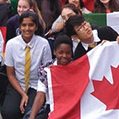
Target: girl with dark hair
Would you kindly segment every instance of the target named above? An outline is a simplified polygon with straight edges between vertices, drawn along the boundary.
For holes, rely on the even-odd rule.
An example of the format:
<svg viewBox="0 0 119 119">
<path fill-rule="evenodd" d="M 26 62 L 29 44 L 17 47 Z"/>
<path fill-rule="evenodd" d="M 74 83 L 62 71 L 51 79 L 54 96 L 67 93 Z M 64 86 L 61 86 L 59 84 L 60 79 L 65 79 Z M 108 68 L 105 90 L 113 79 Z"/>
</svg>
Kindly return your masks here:
<svg viewBox="0 0 119 119">
<path fill-rule="evenodd" d="M 119 4 L 118 0 L 95 0 L 94 11 L 96 13 L 108 13 L 116 11 L 119 11 Z"/>
<path fill-rule="evenodd" d="M 19 26 L 21 33 L 22 34 L 11 39 L 7 42 L 5 56 L 5 64 L 7 68 L 7 74 L 9 82 L 7 89 L 7 90 L 1 112 L 3 119 L 19 119 L 26 115 L 29 111 L 30 107 L 31 109 L 36 94 L 36 90 L 38 81 L 38 74 L 39 66 L 42 65 L 46 65 L 47 63 L 52 61 L 51 54 L 50 45 L 49 47 L 48 41 L 40 36 L 36 35 L 35 32 L 37 30 L 39 21 L 38 20 L 38 16 L 35 12 L 31 11 L 26 11 L 21 14 L 21 15 L 19 19 Z M 41 110 L 43 111 L 40 116 L 41 116 L 41 119 L 45 119 L 44 116 L 47 116 L 48 111 L 44 108 Z"/>
<path fill-rule="evenodd" d="M 60 14 L 61 10 L 61 6 L 59 0 L 35 0 L 37 3 L 39 10 L 40 10 L 44 20 L 46 24 L 46 32 L 51 28 L 52 24 Z"/>
<path fill-rule="evenodd" d="M 91 13 L 91 11 L 90 11 L 87 9 L 86 9 L 82 0 L 66 0 L 65 4 L 69 3 L 73 4 L 83 12 L 81 13 Z"/>
<path fill-rule="evenodd" d="M 43 33 L 45 29 L 45 22 L 44 22 L 40 12 L 38 8 L 37 4 L 35 0 L 20 0 L 18 1 L 17 12 L 19 14 L 17 14 L 10 18 L 7 22 L 7 40 L 8 40 L 20 34 L 19 25 L 19 18 L 23 12 L 30 10 L 34 11 L 37 15 L 38 13 L 39 26 L 37 32 L 36 30 L 37 35 L 43 35 Z"/>
<path fill-rule="evenodd" d="M 62 30 L 63 30 L 63 29 L 65 25 L 66 20 L 71 16 L 74 15 L 79 14 L 77 15 L 82 15 L 82 14 L 81 10 L 77 8 L 74 4 L 68 4 L 64 5 L 64 7 L 62 9 L 61 14 L 53 24 L 51 30 L 50 29 L 49 34 L 59 32 Z"/>
</svg>

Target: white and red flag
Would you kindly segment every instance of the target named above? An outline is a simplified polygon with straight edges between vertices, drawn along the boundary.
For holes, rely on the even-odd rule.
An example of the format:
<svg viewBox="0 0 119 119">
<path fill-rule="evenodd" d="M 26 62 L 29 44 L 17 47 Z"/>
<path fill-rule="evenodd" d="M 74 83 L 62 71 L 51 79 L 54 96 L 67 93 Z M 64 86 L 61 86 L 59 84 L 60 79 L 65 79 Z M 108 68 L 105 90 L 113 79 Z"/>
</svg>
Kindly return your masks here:
<svg viewBox="0 0 119 119">
<path fill-rule="evenodd" d="M 0 54 L 3 55 L 4 55 L 5 51 L 6 38 L 6 34 L 7 30 L 5 26 L 0 26 Z"/>
<path fill-rule="evenodd" d="M 49 115 L 49 119 L 119 119 L 119 44 L 116 43 L 118 42 L 107 42 L 102 45 L 100 45 L 95 48 L 84 56 L 73 62 L 67 66 L 52 66 L 48 72 L 48 77 L 49 88 L 51 107 L 51 112 Z"/>
</svg>

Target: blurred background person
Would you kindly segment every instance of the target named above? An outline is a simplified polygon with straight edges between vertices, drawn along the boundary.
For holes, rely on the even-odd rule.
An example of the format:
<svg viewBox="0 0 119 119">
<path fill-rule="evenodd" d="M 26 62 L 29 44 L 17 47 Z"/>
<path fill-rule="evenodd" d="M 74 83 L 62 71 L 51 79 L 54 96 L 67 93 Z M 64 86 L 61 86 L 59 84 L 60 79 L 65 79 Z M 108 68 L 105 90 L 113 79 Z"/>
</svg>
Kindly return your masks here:
<svg viewBox="0 0 119 119">
<path fill-rule="evenodd" d="M 11 3 L 7 0 L 0 0 L 0 26 L 6 26 L 6 24 L 7 20 L 11 17 L 13 13 L 12 12 Z"/>
<path fill-rule="evenodd" d="M 94 12 L 97 13 L 110 13 L 115 11 L 119 11 L 119 1 L 117 0 L 95 0 L 94 8 Z"/>
<path fill-rule="evenodd" d="M 20 34 L 19 25 L 19 18 L 23 12 L 30 10 L 33 11 L 38 14 L 39 18 L 39 26 L 36 32 L 37 35 L 43 35 L 45 28 L 45 23 L 38 8 L 35 0 L 20 0 L 18 1 L 17 12 L 19 14 L 17 14 L 10 18 L 7 22 L 7 40 L 8 40 Z"/>
<path fill-rule="evenodd" d="M 59 0 L 35 0 L 37 3 L 38 7 L 41 12 L 43 18 L 46 24 L 46 32 L 51 28 L 52 24 L 60 14 L 61 12 L 61 4 Z"/>
<path fill-rule="evenodd" d="M 81 13 L 90 13 L 92 12 L 88 10 L 85 6 L 83 2 L 83 0 L 66 0 L 65 4 L 69 3 L 73 4 L 83 12 Z"/>
</svg>

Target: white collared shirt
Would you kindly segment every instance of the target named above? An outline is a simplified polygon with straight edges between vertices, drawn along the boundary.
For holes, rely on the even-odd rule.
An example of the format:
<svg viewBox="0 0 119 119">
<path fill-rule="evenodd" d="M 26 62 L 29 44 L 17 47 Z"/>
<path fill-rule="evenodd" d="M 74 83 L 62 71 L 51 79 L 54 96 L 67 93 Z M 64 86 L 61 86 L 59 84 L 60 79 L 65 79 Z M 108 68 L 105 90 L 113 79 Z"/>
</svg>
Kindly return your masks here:
<svg viewBox="0 0 119 119">
<path fill-rule="evenodd" d="M 6 48 L 5 63 L 7 66 L 14 67 L 15 69 L 15 73 L 16 77 L 18 80 L 22 88 L 25 89 L 24 74 L 25 58 L 25 49 L 27 45 L 31 48 L 30 50 L 31 54 L 31 61 L 30 78 L 30 87 L 37 89 L 38 75 L 38 70 L 40 65 L 44 65 L 48 62 L 50 62 L 52 61 L 51 50 L 49 45 L 46 39 L 43 38 L 39 36 L 35 35 L 34 34 L 30 42 L 27 44 L 23 40 L 21 35 L 18 36 L 8 41 Z"/>
</svg>

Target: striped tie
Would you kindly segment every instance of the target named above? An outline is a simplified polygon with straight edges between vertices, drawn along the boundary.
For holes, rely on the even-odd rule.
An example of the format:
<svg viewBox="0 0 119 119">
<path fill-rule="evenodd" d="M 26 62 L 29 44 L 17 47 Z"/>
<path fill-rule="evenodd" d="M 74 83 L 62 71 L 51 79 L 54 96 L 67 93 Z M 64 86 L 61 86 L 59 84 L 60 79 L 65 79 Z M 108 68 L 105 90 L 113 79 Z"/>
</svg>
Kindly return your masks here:
<svg viewBox="0 0 119 119">
<path fill-rule="evenodd" d="M 27 46 L 25 50 L 25 73 L 24 71 L 25 75 L 25 92 L 27 93 L 29 86 L 30 74 L 31 60 L 30 49 L 31 48 Z"/>
</svg>

